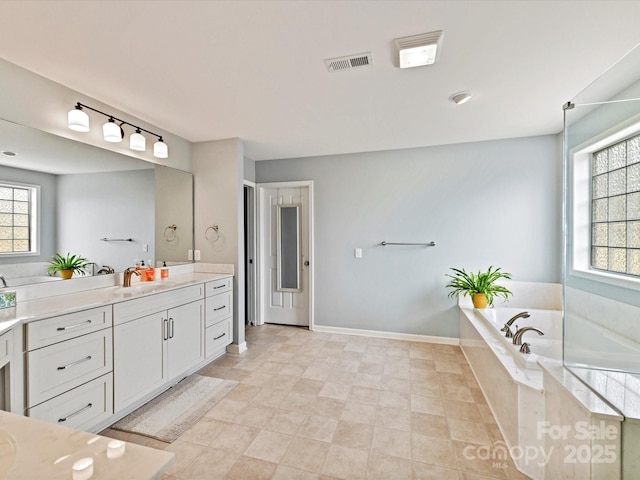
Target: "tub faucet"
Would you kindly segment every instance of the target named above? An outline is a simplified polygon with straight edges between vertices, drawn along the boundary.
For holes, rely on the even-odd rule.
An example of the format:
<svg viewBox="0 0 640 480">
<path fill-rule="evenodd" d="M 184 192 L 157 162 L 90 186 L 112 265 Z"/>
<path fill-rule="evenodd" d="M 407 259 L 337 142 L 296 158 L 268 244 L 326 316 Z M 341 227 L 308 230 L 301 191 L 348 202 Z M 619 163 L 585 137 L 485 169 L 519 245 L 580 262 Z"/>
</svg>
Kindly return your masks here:
<svg viewBox="0 0 640 480">
<path fill-rule="evenodd" d="M 518 346 L 522 345 L 522 338 L 523 334 L 529 331 L 534 331 L 538 333 L 540 335 L 544 335 L 544 333 L 538 329 L 533 327 L 525 327 L 521 329 L 520 329 L 514 334 L 513 339 L 513 345 L 518 345 Z"/>
<path fill-rule="evenodd" d="M 130 287 L 131 277 L 134 274 L 139 276 L 140 272 L 133 267 L 129 267 L 124 270 L 123 275 L 123 287 Z"/>
<path fill-rule="evenodd" d="M 529 312 L 524 311 L 519 313 L 508 320 L 500 331 L 505 332 L 505 337 L 507 338 L 511 338 L 513 337 L 513 333 L 512 333 L 510 328 L 514 321 L 520 318 L 529 318 L 530 316 Z"/>
</svg>

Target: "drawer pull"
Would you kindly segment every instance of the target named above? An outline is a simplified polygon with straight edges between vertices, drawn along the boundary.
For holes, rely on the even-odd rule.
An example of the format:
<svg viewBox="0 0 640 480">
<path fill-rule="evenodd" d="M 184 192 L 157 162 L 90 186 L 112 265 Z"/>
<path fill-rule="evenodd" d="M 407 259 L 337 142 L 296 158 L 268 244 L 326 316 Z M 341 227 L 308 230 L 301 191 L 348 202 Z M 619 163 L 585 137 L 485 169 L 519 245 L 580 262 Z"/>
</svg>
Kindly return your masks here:
<svg viewBox="0 0 640 480">
<path fill-rule="evenodd" d="M 76 324 L 68 326 L 63 327 L 59 327 L 58 326 L 57 331 L 64 331 L 76 328 L 84 325 L 88 323 L 89 324 L 93 321 L 91 320 L 90 319 L 83 322 Z"/>
<path fill-rule="evenodd" d="M 71 363 L 66 365 L 57 367 L 57 370 L 64 370 L 70 367 L 75 366 L 81 363 L 88 361 L 92 359 L 92 356 L 87 356 L 87 357 Z"/>
<path fill-rule="evenodd" d="M 215 341 L 220 339 L 226 335 L 226 333 L 223 333 L 219 336 L 214 338 L 213 340 Z"/>
<path fill-rule="evenodd" d="M 70 413 L 67 417 L 58 419 L 58 423 L 64 422 L 73 417 L 78 415 L 86 410 L 93 407 L 91 402 L 84 407 L 71 414 Z"/>
<path fill-rule="evenodd" d="M 213 289 L 217 289 L 226 287 L 228 285 L 224 284 L 222 285 L 221 285 L 213 287 Z"/>
<path fill-rule="evenodd" d="M 213 309 L 213 311 L 218 311 L 223 309 L 226 308 L 226 305 L 223 305 L 223 306 L 216 308 Z"/>
<path fill-rule="evenodd" d="M 169 335 L 169 339 L 170 339 L 174 337 L 174 320 L 173 318 L 169 318 L 169 331 L 170 331 Z"/>
<path fill-rule="evenodd" d="M 169 336 L 169 330 L 168 319 L 163 319 L 163 329 L 164 335 L 163 333 L 163 338 L 165 341 L 168 340 Z"/>
</svg>

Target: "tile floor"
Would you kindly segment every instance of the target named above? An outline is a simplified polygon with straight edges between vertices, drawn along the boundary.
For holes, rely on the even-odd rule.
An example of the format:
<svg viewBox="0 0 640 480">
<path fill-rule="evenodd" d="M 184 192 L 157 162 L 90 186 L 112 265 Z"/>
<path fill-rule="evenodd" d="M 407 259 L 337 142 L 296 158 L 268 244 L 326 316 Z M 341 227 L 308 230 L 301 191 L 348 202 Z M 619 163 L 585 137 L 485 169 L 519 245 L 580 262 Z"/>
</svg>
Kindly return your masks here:
<svg viewBox="0 0 640 480">
<path fill-rule="evenodd" d="M 467 458 L 487 451 L 502 438 L 483 396 L 460 349 L 453 346 L 310 332 L 302 328 L 266 325 L 246 329 L 248 351 L 240 355 L 227 354 L 202 369 L 199 374 L 237 380 L 240 384 L 217 404 L 194 426 L 171 444 L 112 430 L 104 431 L 104 435 L 174 452 L 176 457 L 162 480 L 266 479 L 278 480 L 315 479 L 400 479 L 468 480 L 493 479 L 519 480 L 528 478 L 517 471 L 511 462 Z"/>
</svg>

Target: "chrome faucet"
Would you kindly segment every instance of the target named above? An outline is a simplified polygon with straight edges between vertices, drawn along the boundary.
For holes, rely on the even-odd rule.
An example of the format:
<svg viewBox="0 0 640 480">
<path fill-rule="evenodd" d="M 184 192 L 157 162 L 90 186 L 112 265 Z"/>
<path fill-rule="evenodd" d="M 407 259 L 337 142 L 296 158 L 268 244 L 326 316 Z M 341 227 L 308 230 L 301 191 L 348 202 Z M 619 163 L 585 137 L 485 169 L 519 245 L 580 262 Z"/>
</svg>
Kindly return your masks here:
<svg viewBox="0 0 640 480">
<path fill-rule="evenodd" d="M 529 312 L 524 311 L 519 313 L 508 320 L 500 331 L 505 332 L 505 337 L 507 338 L 511 338 L 513 337 L 513 333 L 512 333 L 510 328 L 514 321 L 520 318 L 529 318 L 530 316 Z"/>
<path fill-rule="evenodd" d="M 131 278 L 132 274 L 138 275 L 139 277 L 140 273 L 140 272 L 133 267 L 129 267 L 124 270 L 123 275 L 123 287 L 130 287 L 131 285 Z"/>
<path fill-rule="evenodd" d="M 0 280 L 5 288 L 8 286 L 3 274 L 0 274 Z"/>
<path fill-rule="evenodd" d="M 533 327 L 525 327 L 521 329 L 520 329 L 514 334 L 513 339 L 513 345 L 518 345 L 518 346 L 522 345 L 522 338 L 523 334 L 529 331 L 534 331 L 538 333 L 540 335 L 544 335 L 544 333 L 538 329 Z"/>
<path fill-rule="evenodd" d="M 111 274 L 115 273 L 115 271 L 113 267 L 107 265 L 103 265 L 102 268 L 97 271 L 97 275 L 106 274 Z"/>
</svg>

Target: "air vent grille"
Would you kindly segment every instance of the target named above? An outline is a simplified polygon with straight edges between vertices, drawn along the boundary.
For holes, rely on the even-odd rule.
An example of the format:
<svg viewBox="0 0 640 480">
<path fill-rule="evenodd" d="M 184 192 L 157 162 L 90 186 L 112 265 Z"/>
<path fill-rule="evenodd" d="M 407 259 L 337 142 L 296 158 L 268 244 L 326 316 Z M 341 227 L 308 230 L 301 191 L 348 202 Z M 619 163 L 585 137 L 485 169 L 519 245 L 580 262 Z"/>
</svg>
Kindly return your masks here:
<svg viewBox="0 0 640 480">
<path fill-rule="evenodd" d="M 371 52 L 365 52 L 365 53 L 333 58 L 324 60 L 326 66 L 329 72 L 340 71 L 369 66 L 373 64 L 373 56 Z"/>
</svg>

